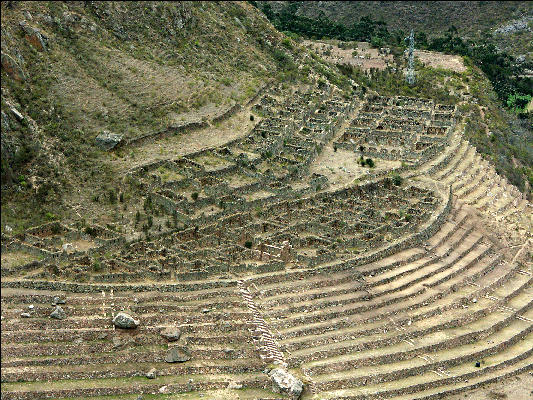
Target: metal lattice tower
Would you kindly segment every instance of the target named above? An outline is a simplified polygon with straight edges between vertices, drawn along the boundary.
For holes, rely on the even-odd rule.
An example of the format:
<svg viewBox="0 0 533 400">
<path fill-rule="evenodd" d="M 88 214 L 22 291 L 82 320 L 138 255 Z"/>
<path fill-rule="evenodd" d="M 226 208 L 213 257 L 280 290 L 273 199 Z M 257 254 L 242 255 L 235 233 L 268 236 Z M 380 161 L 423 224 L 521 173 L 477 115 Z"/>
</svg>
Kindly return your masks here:
<svg viewBox="0 0 533 400">
<path fill-rule="evenodd" d="M 413 85 L 415 82 L 414 59 L 414 32 L 412 29 L 409 37 L 405 40 L 409 39 L 408 62 L 408 67 L 406 75 L 406 80 L 409 85 Z"/>
</svg>

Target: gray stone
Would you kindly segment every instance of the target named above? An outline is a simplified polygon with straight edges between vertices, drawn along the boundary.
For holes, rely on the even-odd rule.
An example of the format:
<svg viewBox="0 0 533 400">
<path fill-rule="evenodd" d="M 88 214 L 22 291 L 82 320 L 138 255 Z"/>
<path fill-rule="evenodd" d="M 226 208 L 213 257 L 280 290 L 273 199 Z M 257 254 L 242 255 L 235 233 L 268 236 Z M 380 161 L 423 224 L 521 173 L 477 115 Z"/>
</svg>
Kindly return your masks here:
<svg viewBox="0 0 533 400">
<path fill-rule="evenodd" d="M 113 349 L 123 349 L 127 347 L 135 341 L 130 337 L 122 338 L 118 336 L 114 336 L 112 339 L 113 347 Z"/>
<path fill-rule="evenodd" d="M 123 135 L 115 134 L 105 131 L 104 131 L 96 137 L 96 145 L 102 149 L 107 151 L 112 149 L 116 147 L 122 140 L 123 139 Z"/>
<path fill-rule="evenodd" d="M 24 120 L 24 116 L 16 109 L 13 107 L 11 107 L 10 110 L 16 118 L 20 122 Z"/>
<path fill-rule="evenodd" d="M 160 332 L 161 336 L 162 336 L 169 341 L 176 341 L 180 339 L 181 333 L 179 329 L 174 327 L 169 327 L 167 328 L 166 328 Z"/>
<path fill-rule="evenodd" d="M 58 319 L 61 320 L 66 318 L 66 314 L 64 310 L 59 306 L 56 306 L 56 307 L 52 313 L 50 314 L 50 318 Z"/>
<path fill-rule="evenodd" d="M 228 385 L 227 389 L 242 389 L 243 385 L 234 381 L 231 381 Z"/>
<path fill-rule="evenodd" d="M 116 327 L 124 329 L 132 329 L 137 327 L 140 323 L 140 321 L 135 319 L 128 314 L 123 312 L 119 312 L 114 318 L 112 322 Z"/>
<path fill-rule="evenodd" d="M 145 376 L 149 379 L 153 379 L 156 378 L 157 374 L 157 371 L 154 367 L 147 372 Z"/>
<path fill-rule="evenodd" d="M 273 390 L 277 392 L 287 394 L 290 398 L 295 400 L 299 399 L 303 390 L 303 383 L 299 379 L 295 377 L 287 371 L 281 368 L 277 368 L 270 371 L 269 375 L 273 382 Z"/>
<path fill-rule="evenodd" d="M 183 362 L 189 361 L 191 358 L 190 354 L 188 352 L 185 348 L 179 347 L 173 347 L 168 350 L 168 351 L 165 357 L 165 361 L 168 363 Z"/>
<path fill-rule="evenodd" d="M 53 305 L 61 304 L 65 304 L 65 300 L 64 300 L 57 296 L 56 295 L 53 299 Z"/>
<path fill-rule="evenodd" d="M 23 318 L 30 318 L 31 316 L 31 314 L 26 312 L 24 312 L 19 315 Z"/>
</svg>

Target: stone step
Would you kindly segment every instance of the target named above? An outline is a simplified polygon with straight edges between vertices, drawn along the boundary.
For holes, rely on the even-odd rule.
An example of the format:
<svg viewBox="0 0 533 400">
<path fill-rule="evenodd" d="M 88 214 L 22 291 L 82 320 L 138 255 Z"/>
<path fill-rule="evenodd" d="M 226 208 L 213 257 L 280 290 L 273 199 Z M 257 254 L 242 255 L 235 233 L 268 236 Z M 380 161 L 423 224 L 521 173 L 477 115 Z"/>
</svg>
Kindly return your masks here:
<svg viewBox="0 0 533 400">
<path fill-rule="evenodd" d="M 500 371 L 504 373 L 497 373 L 491 376 L 499 376 L 504 375 L 507 367 L 515 364 L 514 370 L 522 371 L 526 368 L 530 368 L 533 360 L 533 350 L 527 341 L 531 339 L 531 333 L 526 340 L 522 340 L 511 346 L 502 349 L 497 353 L 484 358 L 485 364 L 477 369 L 471 361 L 451 367 L 447 369 L 449 376 L 442 376 L 431 371 L 397 380 L 358 387 L 323 392 L 318 395 L 322 399 L 332 399 L 355 400 L 387 398 L 410 394 L 410 400 L 419 392 L 441 387 L 448 384 L 467 380 Z"/>
<path fill-rule="evenodd" d="M 317 388 L 321 390 L 330 390 L 334 388 L 352 387 L 356 385 L 377 383 L 397 380 L 429 371 L 437 370 L 448 370 L 456 365 L 470 361 L 474 362 L 491 355 L 521 341 L 532 337 L 533 325 L 514 318 L 509 325 L 487 336 L 483 336 L 482 340 L 476 339 L 476 332 L 455 341 L 451 340 L 422 347 L 418 351 L 423 352 L 416 355 L 415 351 L 400 352 L 390 355 L 386 363 L 377 365 L 346 366 L 347 370 L 331 373 L 327 373 L 320 375 L 311 374 Z M 418 357 L 419 354 L 425 354 L 429 351 L 432 357 Z"/>
</svg>

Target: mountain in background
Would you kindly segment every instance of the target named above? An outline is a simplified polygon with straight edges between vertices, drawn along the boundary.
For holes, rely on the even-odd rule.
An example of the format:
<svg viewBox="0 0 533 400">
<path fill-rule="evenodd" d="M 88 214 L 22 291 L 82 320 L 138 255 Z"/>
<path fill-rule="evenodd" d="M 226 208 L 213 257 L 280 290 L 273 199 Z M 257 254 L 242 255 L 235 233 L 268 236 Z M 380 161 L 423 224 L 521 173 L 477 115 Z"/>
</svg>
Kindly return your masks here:
<svg viewBox="0 0 533 400">
<path fill-rule="evenodd" d="M 337 23 L 349 26 L 359 22 L 361 17 L 367 16 L 375 20 L 385 22 L 390 31 L 402 31 L 406 33 L 413 29 L 417 32 L 424 32 L 429 37 L 445 34 L 453 25 L 462 37 L 474 39 L 490 37 L 497 46 L 515 56 L 523 56 L 533 60 L 533 46 L 531 38 L 533 27 L 533 2 L 521 1 L 362 1 L 306 1 L 298 2 L 276 1 L 269 2 L 259 1 L 261 8 L 268 2 L 275 12 L 279 12 L 292 3 L 298 3 L 297 15 L 308 17 L 314 19 L 326 18 Z"/>
</svg>

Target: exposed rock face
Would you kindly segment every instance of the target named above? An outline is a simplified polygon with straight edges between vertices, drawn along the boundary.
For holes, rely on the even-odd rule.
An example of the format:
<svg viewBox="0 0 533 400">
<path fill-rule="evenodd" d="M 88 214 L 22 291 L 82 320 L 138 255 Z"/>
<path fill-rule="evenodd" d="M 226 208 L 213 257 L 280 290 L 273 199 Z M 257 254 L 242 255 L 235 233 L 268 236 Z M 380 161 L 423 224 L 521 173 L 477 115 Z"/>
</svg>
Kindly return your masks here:
<svg viewBox="0 0 533 400">
<path fill-rule="evenodd" d="M 21 21 L 19 24 L 22 29 L 26 35 L 26 40 L 34 47 L 39 51 L 46 51 L 48 43 L 48 38 L 43 34 L 36 28 L 32 27 L 25 21 Z"/>
<path fill-rule="evenodd" d="M 50 318 L 57 319 L 61 320 L 66 318 L 66 314 L 64 310 L 59 306 L 56 306 L 55 310 L 50 314 Z"/>
<path fill-rule="evenodd" d="M 3 52 L 1 54 L 1 65 L 3 70 L 5 70 L 8 75 L 13 79 L 19 81 L 25 81 L 26 77 L 22 69 L 16 61 L 9 55 Z"/>
<path fill-rule="evenodd" d="M 277 368 L 270 371 L 269 375 L 273 382 L 273 390 L 280 393 L 284 393 L 290 396 L 290 398 L 295 400 L 299 399 L 303 390 L 303 383 L 287 371 L 281 368 Z"/>
<path fill-rule="evenodd" d="M 161 336 L 162 336 L 166 339 L 171 342 L 179 340 L 181 333 L 179 329 L 174 327 L 168 327 L 161 331 Z"/>
<path fill-rule="evenodd" d="M 102 149 L 107 151 L 112 149 L 116 147 L 122 140 L 123 136 L 118 134 L 114 134 L 106 131 L 103 131 L 101 134 L 96 137 L 96 145 L 100 147 Z"/>
<path fill-rule="evenodd" d="M 124 329 L 132 329 L 137 327 L 140 323 L 140 321 L 135 319 L 128 314 L 123 312 L 121 312 L 117 314 L 113 320 L 113 323 L 116 327 Z"/>
<path fill-rule="evenodd" d="M 165 361 L 169 363 L 181 362 L 185 362 L 191 359 L 191 357 L 188 352 L 185 348 L 177 347 L 173 347 L 168 350 L 168 351 L 165 357 Z"/>
</svg>

